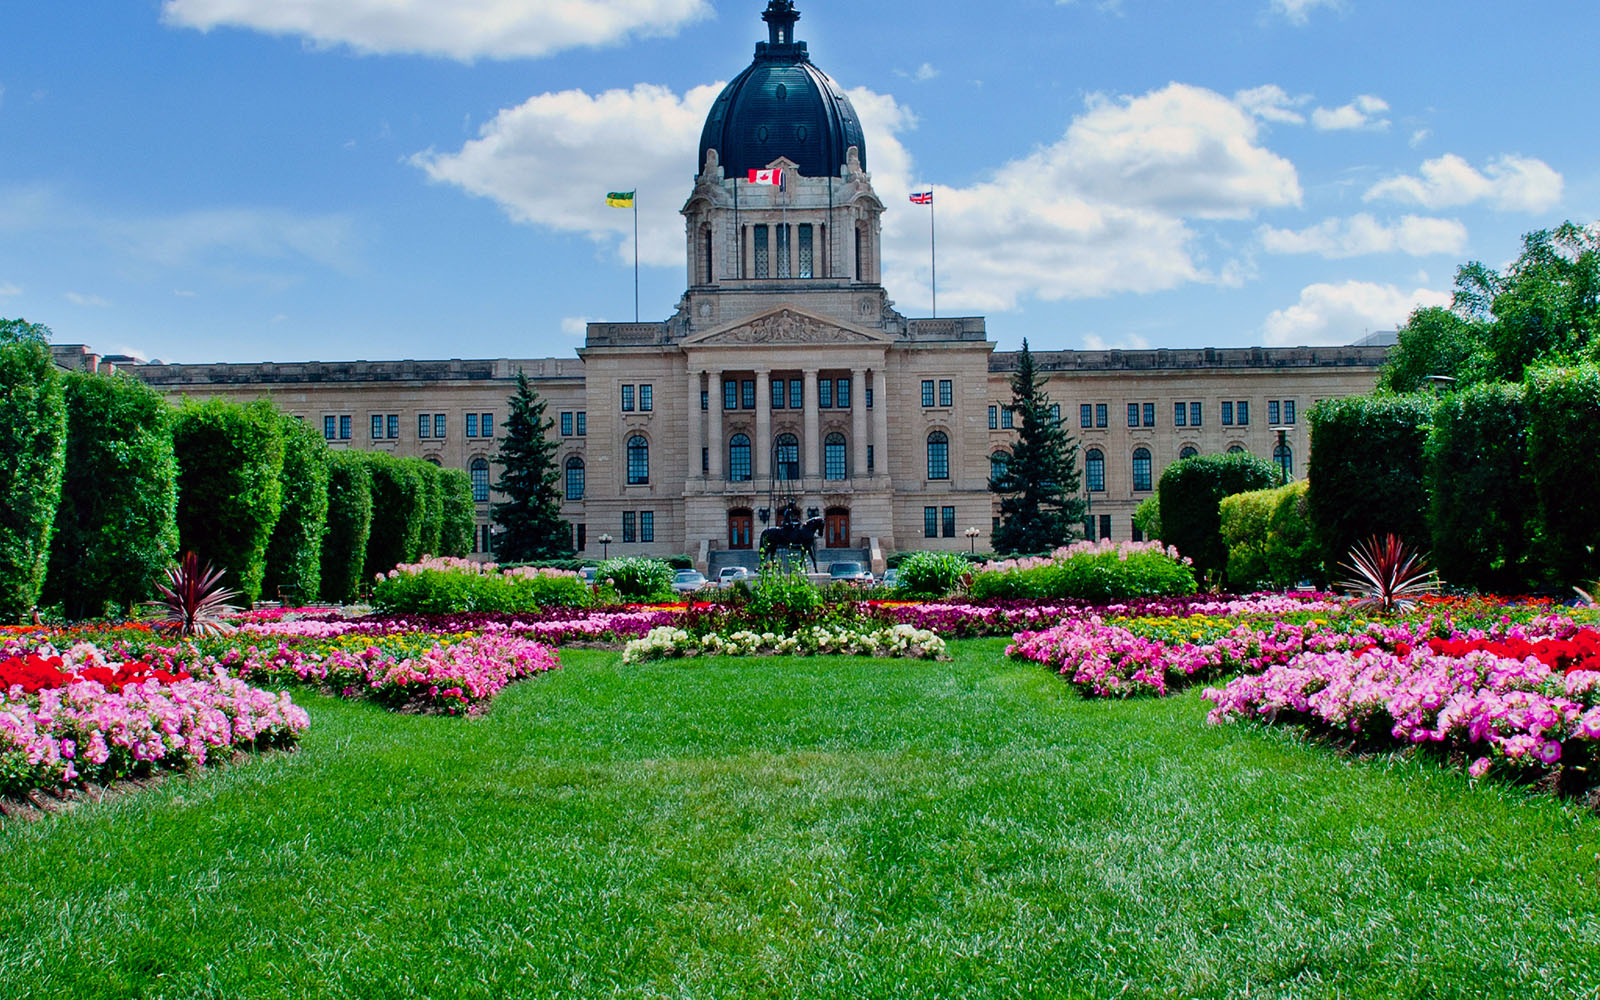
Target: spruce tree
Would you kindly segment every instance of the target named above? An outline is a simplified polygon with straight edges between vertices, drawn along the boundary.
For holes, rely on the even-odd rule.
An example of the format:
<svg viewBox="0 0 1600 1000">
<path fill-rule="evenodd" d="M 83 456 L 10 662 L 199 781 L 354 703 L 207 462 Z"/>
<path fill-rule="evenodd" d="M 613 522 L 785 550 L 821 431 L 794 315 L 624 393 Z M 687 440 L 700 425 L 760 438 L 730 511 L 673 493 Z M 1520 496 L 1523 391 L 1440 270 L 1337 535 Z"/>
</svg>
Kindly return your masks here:
<svg viewBox="0 0 1600 1000">
<path fill-rule="evenodd" d="M 560 476 L 555 457 L 557 443 L 546 435 L 555 422 L 544 417 L 546 404 L 531 387 L 524 373 L 519 370 L 516 392 L 509 398 L 509 414 L 505 423 L 506 435 L 493 461 L 503 468 L 495 489 L 507 499 L 492 506 L 493 521 L 500 529 L 493 541 L 494 556 L 501 563 L 521 562 L 572 557 L 571 525 L 560 517 Z"/>
<path fill-rule="evenodd" d="M 1000 496 L 1000 526 L 993 540 L 996 553 L 1043 553 L 1070 541 L 1084 515 L 1085 503 L 1078 495 L 1080 480 L 1076 464 L 1076 444 L 1052 412 L 1050 399 L 1043 388 L 1049 378 L 1038 370 L 1025 338 L 1011 381 L 1013 397 L 1010 407 L 1019 434 L 1002 476 L 990 479 L 990 491 Z"/>
</svg>

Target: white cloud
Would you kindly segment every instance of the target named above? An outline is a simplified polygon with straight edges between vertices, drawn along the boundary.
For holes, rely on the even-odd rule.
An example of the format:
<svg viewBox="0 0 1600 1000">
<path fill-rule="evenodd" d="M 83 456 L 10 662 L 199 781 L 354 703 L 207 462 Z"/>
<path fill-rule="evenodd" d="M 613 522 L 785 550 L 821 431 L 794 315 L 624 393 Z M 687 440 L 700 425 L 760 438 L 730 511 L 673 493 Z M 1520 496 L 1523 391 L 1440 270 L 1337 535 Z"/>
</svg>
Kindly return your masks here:
<svg viewBox="0 0 1600 1000">
<path fill-rule="evenodd" d="M 1084 335 L 1082 349 L 1087 350 L 1108 350 L 1115 349 L 1138 350 L 1149 349 L 1151 345 L 1149 339 L 1139 334 L 1126 334 L 1120 337 L 1109 340 L 1095 332 Z"/>
<path fill-rule="evenodd" d="M 1381 180 L 1366 192 L 1363 199 L 1370 201 L 1385 198 L 1433 209 L 1458 206 L 1485 200 L 1498 210 L 1537 213 L 1549 210 L 1560 202 L 1564 185 L 1563 176 L 1541 160 L 1505 154 L 1492 160 L 1480 172 L 1459 155 L 1449 154 L 1423 162 L 1419 176 L 1403 175 Z"/>
<path fill-rule="evenodd" d="M 1414 130 L 1409 140 L 1409 145 L 1414 149 L 1419 147 L 1432 137 L 1432 133 L 1431 129 L 1425 128 Z"/>
<path fill-rule="evenodd" d="M 111 305 L 109 301 L 97 295 L 80 293 L 75 291 L 69 291 L 64 294 L 64 298 L 72 304 L 82 307 L 105 308 Z"/>
<path fill-rule="evenodd" d="M 895 70 L 897 76 L 919 82 L 929 82 L 940 75 L 940 71 L 930 63 L 924 62 L 915 71 Z"/>
<path fill-rule="evenodd" d="M 1307 22 L 1311 11 L 1319 7 L 1328 7 L 1337 9 L 1340 5 L 1340 0 L 1271 0 L 1271 6 L 1273 10 L 1284 15 L 1290 21 L 1297 24 L 1303 24 Z"/>
<path fill-rule="evenodd" d="M 570 338 L 582 339 L 586 337 L 587 329 L 590 318 L 583 316 L 564 317 L 559 324 L 563 333 Z"/>
<path fill-rule="evenodd" d="M 1308 94 L 1292 98 L 1281 86 L 1269 84 L 1249 89 L 1237 91 L 1234 96 L 1235 103 L 1251 114 L 1269 122 L 1300 125 L 1306 122 L 1305 116 L 1294 109 L 1307 103 L 1312 99 Z"/>
<path fill-rule="evenodd" d="M 468 61 L 482 57 L 503 59 L 538 57 L 576 47 L 613 44 L 631 37 L 666 35 L 713 12 L 706 0 L 413 0 L 163 0 L 162 19 L 167 24 L 209 31 L 218 27 L 239 27 L 271 34 L 305 38 L 318 46 L 346 46 L 363 53 L 418 53 Z"/>
<path fill-rule="evenodd" d="M 1386 130 L 1390 125 L 1389 119 L 1379 117 L 1390 108 L 1388 103 L 1375 95 L 1359 95 L 1348 104 L 1332 109 L 1319 107 L 1313 110 L 1310 120 L 1316 129 L 1324 131 L 1347 130 L 1362 130 L 1377 131 Z"/>
<path fill-rule="evenodd" d="M 1392 223 L 1381 222 L 1368 213 L 1361 213 L 1348 218 L 1329 218 L 1318 224 L 1298 231 L 1263 226 L 1258 232 L 1264 248 L 1270 252 L 1284 254 L 1312 253 L 1333 259 L 1370 254 L 1400 252 L 1415 256 L 1438 254 L 1462 255 L 1466 250 L 1468 235 L 1466 228 L 1460 221 L 1407 215 Z"/>
<path fill-rule="evenodd" d="M 0 282 L 0 298 L 11 297 L 18 295 L 22 293 L 22 288 L 13 283 L 9 282 Z"/>
<path fill-rule="evenodd" d="M 1312 346 L 1348 344 L 1373 331 L 1395 329 L 1417 308 L 1427 306 L 1448 306 L 1452 300 L 1449 293 L 1420 288 L 1407 292 L 1394 286 L 1349 280 L 1340 284 L 1317 283 L 1303 289 L 1297 304 L 1272 312 L 1265 321 L 1261 332 L 1268 346 Z"/>
</svg>

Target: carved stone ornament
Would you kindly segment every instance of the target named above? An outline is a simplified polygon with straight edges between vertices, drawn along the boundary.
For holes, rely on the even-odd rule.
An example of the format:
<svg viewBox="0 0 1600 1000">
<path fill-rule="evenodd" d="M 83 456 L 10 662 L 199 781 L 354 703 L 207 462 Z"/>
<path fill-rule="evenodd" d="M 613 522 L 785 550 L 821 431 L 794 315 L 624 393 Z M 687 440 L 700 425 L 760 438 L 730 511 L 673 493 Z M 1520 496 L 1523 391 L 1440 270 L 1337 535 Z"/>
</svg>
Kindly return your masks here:
<svg viewBox="0 0 1600 1000">
<path fill-rule="evenodd" d="M 717 340 L 747 344 L 820 344 L 862 341 L 867 338 L 786 309 L 758 319 L 747 325 L 733 329 Z"/>
</svg>

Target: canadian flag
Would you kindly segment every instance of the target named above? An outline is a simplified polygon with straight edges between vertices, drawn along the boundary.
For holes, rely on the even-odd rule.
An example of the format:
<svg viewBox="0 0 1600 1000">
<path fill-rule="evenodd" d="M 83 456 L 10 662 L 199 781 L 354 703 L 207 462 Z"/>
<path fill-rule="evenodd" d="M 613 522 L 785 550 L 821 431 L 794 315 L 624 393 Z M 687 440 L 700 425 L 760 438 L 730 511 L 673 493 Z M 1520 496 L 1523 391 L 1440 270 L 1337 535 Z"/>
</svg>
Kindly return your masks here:
<svg viewBox="0 0 1600 1000">
<path fill-rule="evenodd" d="M 752 169 L 747 173 L 750 184 L 766 186 L 783 186 L 783 169 Z"/>
</svg>

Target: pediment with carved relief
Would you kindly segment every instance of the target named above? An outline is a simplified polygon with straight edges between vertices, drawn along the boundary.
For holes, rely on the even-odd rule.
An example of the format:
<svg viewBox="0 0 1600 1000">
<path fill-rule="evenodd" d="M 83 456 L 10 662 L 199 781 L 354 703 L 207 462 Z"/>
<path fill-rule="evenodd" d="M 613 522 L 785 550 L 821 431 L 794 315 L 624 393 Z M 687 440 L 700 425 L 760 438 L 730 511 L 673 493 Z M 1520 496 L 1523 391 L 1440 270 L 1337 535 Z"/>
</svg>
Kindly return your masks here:
<svg viewBox="0 0 1600 1000">
<path fill-rule="evenodd" d="M 814 345 L 862 345 L 891 342 L 892 338 L 878 332 L 848 327 L 828 318 L 790 307 L 782 307 L 723 327 L 686 338 L 684 347 Z"/>
</svg>

